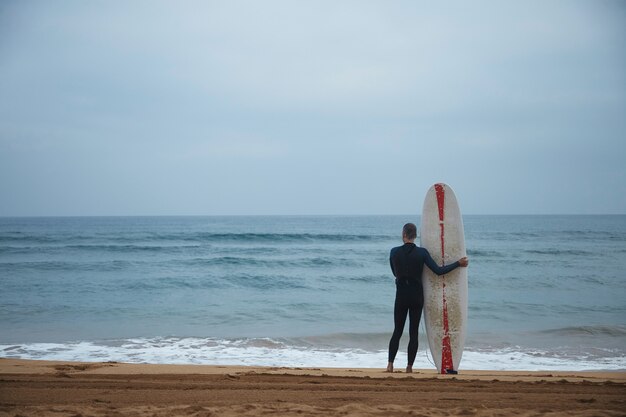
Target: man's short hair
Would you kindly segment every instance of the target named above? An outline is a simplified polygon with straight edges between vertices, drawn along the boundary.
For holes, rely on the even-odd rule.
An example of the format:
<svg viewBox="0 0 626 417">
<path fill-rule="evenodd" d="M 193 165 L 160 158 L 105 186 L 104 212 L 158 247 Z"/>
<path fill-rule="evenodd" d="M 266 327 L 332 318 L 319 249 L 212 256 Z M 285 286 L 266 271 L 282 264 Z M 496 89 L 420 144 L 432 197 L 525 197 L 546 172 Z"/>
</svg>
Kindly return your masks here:
<svg viewBox="0 0 626 417">
<path fill-rule="evenodd" d="M 404 225 L 403 230 L 403 234 L 407 239 L 412 240 L 416 238 L 417 234 L 417 232 L 416 225 L 412 223 L 408 223 Z"/>
</svg>

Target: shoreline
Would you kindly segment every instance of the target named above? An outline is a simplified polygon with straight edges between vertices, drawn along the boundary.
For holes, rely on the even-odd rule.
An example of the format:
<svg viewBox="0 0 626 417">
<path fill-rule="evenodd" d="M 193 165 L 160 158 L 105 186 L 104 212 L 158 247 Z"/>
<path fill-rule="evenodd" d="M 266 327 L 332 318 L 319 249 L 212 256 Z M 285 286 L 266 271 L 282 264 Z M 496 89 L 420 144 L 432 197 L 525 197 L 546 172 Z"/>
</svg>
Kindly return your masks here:
<svg viewBox="0 0 626 417">
<path fill-rule="evenodd" d="M 17 359 L 0 357 L 0 375 L 13 374 L 55 374 L 62 370 L 74 373 L 102 375 L 110 374 L 123 375 L 151 375 L 168 374 L 177 375 L 181 374 L 210 375 L 229 373 L 253 373 L 284 374 L 306 376 L 360 377 L 375 378 L 416 378 L 455 379 L 464 380 L 498 378 L 505 380 L 525 380 L 534 381 L 538 379 L 567 379 L 573 382 L 585 380 L 596 382 L 605 382 L 626 383 L 626 370 L 574 371 L 537 371 L 463 370 L 454 375 L 442 375 L 437 373 L 435 369 L 414 369 L 413 373 L 407 374 L 400 366 L 392 373 L 385 372 L 385 368 L 296 367 L 232 365 L 176 364 L 131 363 L 112 361 L 99 362 Z"/>
<path fill-rule="evenodd" d="M 428 416 L 451 415 L 531 415 L 535 416 L 576 415 L 623 415 L 626 408 L 626 371 L 593 372 L 511 371 L 467 370 L 455 375 L 438 375 L 435 370 L 416 370 L 411 375 L 404 372 L 385 373 L 383 368 L 290 368 L 245 366 L 134 364 L 111 362 L 78 362 L 29 360 L 0 358 L 0 416 L 33 416 L 37 415 L 68 416 L 88 415 L 183 416 L 237 415 L 256 416 L 268 414 L 287 415 L 340 415 L 369 416 L 422 414 Z"/>
</svg>

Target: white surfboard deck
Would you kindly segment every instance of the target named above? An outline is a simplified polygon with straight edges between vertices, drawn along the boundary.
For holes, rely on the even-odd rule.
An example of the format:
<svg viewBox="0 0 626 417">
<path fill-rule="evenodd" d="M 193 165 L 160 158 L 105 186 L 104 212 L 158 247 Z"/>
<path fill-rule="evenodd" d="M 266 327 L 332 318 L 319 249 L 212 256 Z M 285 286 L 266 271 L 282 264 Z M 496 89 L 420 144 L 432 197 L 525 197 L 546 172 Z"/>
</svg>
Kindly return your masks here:
<svg viewBox="0 0 626 417">
<path fill-rule="evenodd" d="M 447 275 L 438 276 L 425 266 L 423 274 L 424 306 L 424 321 L 431 354 L 439 372 L 445 374 L 449 370 L 458 371 L 464 347 L 467 329 L 468 287 L 468 277 L 467 268 L 459 267 Z M 463 223 L 457 199 L 452 189 L 447 184 L 439 183 L 434 185 L 428 190 L 424 202 L 421 221 L 420 245 L 428 250 L 434 260 L 440 265 L 453 263 L 466 255 Z"/>
</svg>

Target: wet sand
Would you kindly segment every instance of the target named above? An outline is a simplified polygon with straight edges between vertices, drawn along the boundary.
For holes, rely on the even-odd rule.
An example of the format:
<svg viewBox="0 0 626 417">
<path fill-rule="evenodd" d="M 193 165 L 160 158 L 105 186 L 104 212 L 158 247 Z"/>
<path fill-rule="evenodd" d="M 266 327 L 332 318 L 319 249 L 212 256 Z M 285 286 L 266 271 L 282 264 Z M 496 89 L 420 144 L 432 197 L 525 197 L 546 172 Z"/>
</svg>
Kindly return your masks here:
<svg viewBox="0 0 626 417">
<path fill-rule="evenodd" d="M 626 372 L 532 372 L 464 371 L 458 375 L 441 376 L 430 370 L 420 370 L 410 374 L 399 372 L 389 374 L 379 369 L 289 368 L 188 365 L 168 365 L 60 362 L 0 359 L 0 416 L 243 416 L 279 415 L 284 416 L 475 416 L 626 416 Z"/>
</svg>

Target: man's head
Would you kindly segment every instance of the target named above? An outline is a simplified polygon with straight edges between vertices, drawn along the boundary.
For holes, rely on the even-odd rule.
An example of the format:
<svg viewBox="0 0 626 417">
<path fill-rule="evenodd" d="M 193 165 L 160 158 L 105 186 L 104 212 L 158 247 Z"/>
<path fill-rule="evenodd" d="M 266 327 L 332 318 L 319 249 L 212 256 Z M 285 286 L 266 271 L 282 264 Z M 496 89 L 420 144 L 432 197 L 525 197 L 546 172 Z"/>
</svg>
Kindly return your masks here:
<svg viewBox="0 0 626 417">
<path fill-rule="evenodd" d="M 416 225 L 412 223 L 408 223 L 404 225 L 402 234 L 403 238 L 409 241 L 412 241 L 416 239 L 417 233 Z"/>
</svg>

